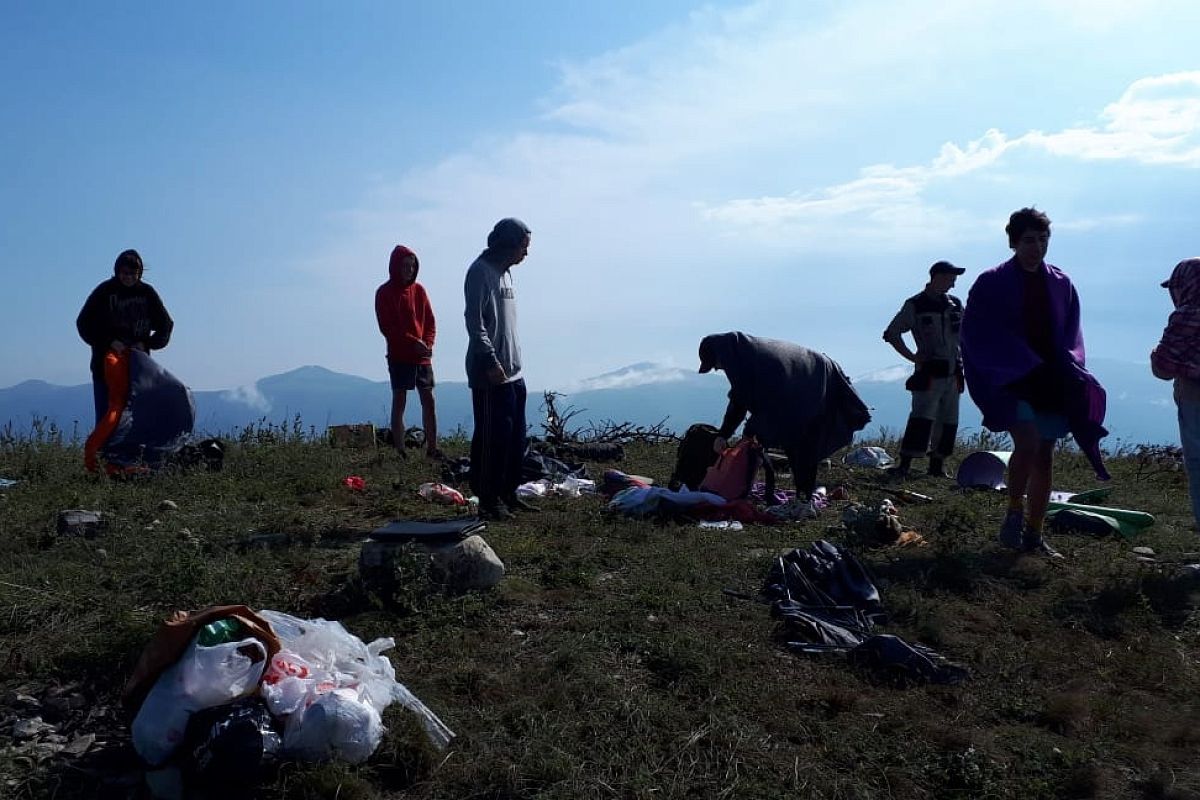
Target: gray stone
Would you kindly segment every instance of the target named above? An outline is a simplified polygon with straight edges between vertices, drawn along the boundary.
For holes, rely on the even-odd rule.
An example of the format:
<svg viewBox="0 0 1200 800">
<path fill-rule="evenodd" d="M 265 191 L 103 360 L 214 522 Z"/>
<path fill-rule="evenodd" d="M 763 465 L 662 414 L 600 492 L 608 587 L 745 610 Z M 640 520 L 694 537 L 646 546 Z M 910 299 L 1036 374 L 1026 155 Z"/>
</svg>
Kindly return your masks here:
<svg viewBox="0 0 1200 800">
<path fill-rule="evenodd" d="M 238 549 L 242 551 L 253 549 L 268 549 L 285 548 L 291 545 L 292 537 L 289 533 L 268 532 L 253 534 L 238 542 Z"/>
<path fill-rule="evenodd" d="M 103 532 L 107 526 L 106 522 L 101 512 L 76 509 L 59 511 L 56 524 L 57 534 L 68 536 L 82 536 L 86 538 L 93 538 Z"/>
<path fill-rule="evenodd" d="M 15 709 L 32 710 L 40 707 L 39 699 L 30 695 L 20 692 L 9 692 L 4 699 L 4 705 Z"/>
<path fill-rule="evenodd" d="M 42 734 L 56 731 L 56 727 L 43 721 L 41 716 L 31 718 L 17 721 L 14 725 L 12 734 L 15 739 L 33 738 Z"/>
<path fill-rule="evenodd" d="M 168 499 L 163 499 L 158 506 L 158 510 L 163 511 L 173 511 L 178 510 L 178 505 L 175 501 Z"/>
<path fill-rule="evenodd" d="M 1152 548 L 1145 546 L 1140 546 L 1132 548 L 1131 552 L 1136 555 L 1153 557 L 1156 555 L 1154 550 Z"/>
<path fill-rule="evenodd" d="M 453 589 L 460 590 L 487 589 L 499 583 L 505 575 L 505 567 L 494 551 L 480 535 L 473 535 L 463 540 L 430 547 L 431 577 Z"/>
<path fill-rule="evenodd" d="M 462 540 L 435 544 L 386 542 L 373 540 L 364 541 L 360 552 L 359 571 L 364 583 L 376 590 L 386 592 L 395 588 L 396 569 L 406 559 L 427 560 L 430 580 L 454 591 L 461 591 L 490 588 L 500 582 L 506 572 L 502 562 L 482 537 L 474 535 Z"/>
<path fill-rule="evenodd" d="M 77 757 L 81 756 L 89 750 L 95 742 L 95 734 L 90 734 L 78 735 L 62 750 L 63 754 L 70 756 Z"/>
</svg>

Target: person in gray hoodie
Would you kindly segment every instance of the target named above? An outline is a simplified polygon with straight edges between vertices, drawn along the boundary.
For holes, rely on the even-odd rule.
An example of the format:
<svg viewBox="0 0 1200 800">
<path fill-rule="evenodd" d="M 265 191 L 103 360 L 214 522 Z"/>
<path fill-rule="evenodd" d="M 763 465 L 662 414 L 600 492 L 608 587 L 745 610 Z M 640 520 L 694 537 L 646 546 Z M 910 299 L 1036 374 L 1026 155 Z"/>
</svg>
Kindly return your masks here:
<svg viewBox="0 0 1200 800">
<path fill-rule="evenodd" d="M 472 395 L 474 429 L 472 437 L 470 483 L 480 502 L 480 516 L 494 520 L 513 518 L 513 510 L 532 511 L 539 510 L 517 496 L 526 445 L 526 387 L 522 374 L 521 355 L 516 326 L 516 307 L 511 268 L 526 258 L 532 234 L 527 225 L 515 218 L 505 218 L 496 223 L 487 240 L 487 247 L 468 268 L 465 279 L 465 319 L 468 338 L 466 372 Z"/>
</svg>

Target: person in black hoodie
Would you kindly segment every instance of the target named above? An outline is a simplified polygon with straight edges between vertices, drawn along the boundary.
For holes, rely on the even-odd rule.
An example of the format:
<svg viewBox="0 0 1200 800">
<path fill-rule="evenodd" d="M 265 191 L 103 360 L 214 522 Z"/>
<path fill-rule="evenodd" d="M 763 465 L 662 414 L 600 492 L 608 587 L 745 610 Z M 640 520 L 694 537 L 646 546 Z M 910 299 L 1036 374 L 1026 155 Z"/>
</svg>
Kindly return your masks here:
<svg viewBox="0 0 1200 800">
<path fill-rule="evenodd" d="M 174 323 L 155 289 L 141 280 L 144 269 L 142 258 L 135 249 L 121 252 L 114 263 L 114 276 L 98 285 L 88 297 L 76 320 L 78 334 L 93 349 L 90 364 L 93 382 L 96 422 L 100 422 L 108 407 L 108 391 L 104 376 L 104 356 L 110 349 L 118 352 L 131 347 L 147 353 L 151 350 L 165 348 L 169 341 Z"/>
</svg>

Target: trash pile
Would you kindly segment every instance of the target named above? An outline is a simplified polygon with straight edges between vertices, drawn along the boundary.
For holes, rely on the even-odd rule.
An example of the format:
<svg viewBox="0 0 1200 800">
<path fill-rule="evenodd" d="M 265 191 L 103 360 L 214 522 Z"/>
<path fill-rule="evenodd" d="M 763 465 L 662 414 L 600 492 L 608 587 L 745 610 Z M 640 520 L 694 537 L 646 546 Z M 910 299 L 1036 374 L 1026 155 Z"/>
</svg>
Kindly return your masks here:
<svg viewBox="0 0 1200 800">
<path fill-rule="evenodd" d="M 898 547 L 911 546 L 926 546 L 927 542 L 921 534 L 905 525 L 900 518 L 899 511 L 890 499 L 885 499 L 874 505 L 858 503 L 851 503 L 843 509 L 841 517 L 843 525 L 857 543 L 867 547 L 894 546 Z"/>
<path fill-rule="evenodd" d="M 426 706 L 397 681 L 390 661 L 381 654 L 395 645 L 390 637 L 366 644 L 335 621 L 302 619 L 271 610 L 253 611 L 245 606 L 221 606 L 190 614 L 180 612 L 162 625 L 145 648 L 122 697 L 133 712 L 132 734 L 135 751 L 152 767 L 175 766 L 199 785 L 255 782 L 262 767 L 281 760 L 362 762 L 369 758 L 383 739 L 382 711 L 395 701 L 416 714 L 433 745 L 444 749 L 455 735 Z"/>
<path fill-rule="evenodd" d="M 909 643 L 895 636 L 873 633 L 874 626 L 886 621 L 881 597 L 863 565 L 847 550 L 824 540 L 817 540 L 806 550 L 796 549 L 778 558 L 768 576 L 762 594 L 771 604 L 771 615 L 780 622 L 778 636 L 790 651 L 811 654 L 844 654 L 851 663 L 867 668 L 899 682 L 927 682 L 941 684 L 958 684 L 969 676 L 964 668 L 948 663 L 944 657 L 923 645 Z"/>
</svg>

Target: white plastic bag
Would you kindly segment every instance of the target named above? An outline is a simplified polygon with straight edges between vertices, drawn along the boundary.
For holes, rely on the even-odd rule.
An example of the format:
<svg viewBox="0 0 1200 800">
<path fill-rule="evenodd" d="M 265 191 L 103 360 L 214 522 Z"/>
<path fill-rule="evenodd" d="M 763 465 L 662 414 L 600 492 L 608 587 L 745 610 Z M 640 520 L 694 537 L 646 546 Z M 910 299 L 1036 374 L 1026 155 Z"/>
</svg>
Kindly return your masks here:
<svg viewBox="0 0 1200 800">
<path fill-rule="evenodd" d="M 305 702 L 310 701 L 310 695 L 315 695 L 317 686 L 321 679 L 317 672 L 307 661 L 296 654 L 286 650 L 280 650 L 272 659 L 270 665 L 264 674 L 260 688 L 260 692 L 273 715 L 281 717 L 291 714 L 302 707 Z"/>
<path fill-rule="evenodd" d="M 318 760 L 355 754 L 367 743 L 373 742 L 367 756 L 376 748 L 384 731 L 380 717 L 384 709 L 394 701 L 415 712 L 434 745 L 444 748 L 455 734 L 395 678 L 394 668 L 382 653 L 395 645 L 391 638 L 376 639 L 368 645 L 337 622 L 322 619 L 304 620 L 277 611 L 261 610 L 259 615 L 268 621 L 283 645 L 265 678 L 263 693 L 269 705 L 275 703 L 288 715 L 284 740 L 284 750 L 300 758 Z M 319 705 L 318 718 L 309 723 L 305 718 Z M 320 744 L 318 731 L 331 738 Z M 356 702 L 371 713 L 350 706 Z M 340 699 L 325 699 L 335 693 Z"/>
<path fill-rule="evenodd" d="M 588 479 L 580 478 L 573 476 L 567 476 L 563 481 L 555 487 L 557 491 L 566 496 L 571 497 L 578 497 L 582 493 L 595 493 L 595 481 Z"/>
<path fill-rule="evenodd" d="M 221 705 L 254 692 L 267 664 L 267 653 L 264 643 L 251 637 L 237 642 L 231 642 L 210 646 L 200 646 L 194 641 L 180 662 L 183 691 L 195 710 Z"/>
<path fill-rule="evenodd" d="M 135 750 L 148 763 L 156 766 L 165 761 L 182 742 L 188 721 L 193 710 L 186 705 L 182 684 L 179 664 L 175 664 L 162 672 L 143 702 L 132 724 L 131 732 Z"/>
<path fill-rule="evenodd" d="M 527 482 L 523 483 L 517 487 L 516 491 L 517 497 L 543 497 L 547 495 L 553 487 L 552 481 L 544 479 Z"/>
<path fill-rule="evenodd" d="M 182 741 L 191 715 L 196 711 L 230 702 L 254 691 L 266 665 L 266 650 L 262 642 L 253 638 L 207 647 L 199 645 L 197 635 L 178 662 L 162 672 L 140 707 L 132 726 L 133 744 L 139 755 L 151 765 L 157 765 L 168 759 Z"/>
<path fill-rule="evenodd" d="M 284 751 L 294 757 L 308 761 L 342 760 L 354 764 L 366 761 L 379 745 L 384 731 L 380 714 L 370 705 L 361 701 L 353 689 L 337 689 L 320 695 L 301 713 L 295 713 L 290 716 L 284 732 L 283 743 Z"/>
</svg>

